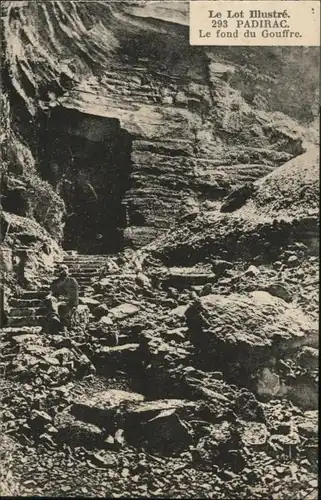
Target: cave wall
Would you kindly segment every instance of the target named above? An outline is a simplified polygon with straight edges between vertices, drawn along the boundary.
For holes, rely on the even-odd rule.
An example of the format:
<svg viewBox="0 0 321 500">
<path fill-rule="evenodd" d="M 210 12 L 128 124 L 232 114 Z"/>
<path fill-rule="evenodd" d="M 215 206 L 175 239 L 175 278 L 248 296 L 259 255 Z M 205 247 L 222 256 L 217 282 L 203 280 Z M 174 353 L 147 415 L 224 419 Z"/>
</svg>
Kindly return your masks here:
<svg viewBox="0 0 321 500">
<path fill-rule="evenodd" d="M 117 161 L 121 178 L 116 189 L 119 218 L 112 226 L 120 234 L 125 231 L 125 244 L 141 245 L 173 226 L 188 197 L 197 203 L 220 198 L 232 188 L 265 175 L 278 166 L 304 151 L 308 142 L 315 140 L 315 132 L 293 119 L 313 119 L 313 105 L 317 87 L 314 74 L 310 79 L 309 94 L 306 99 L 310 111 L 304 115 L 304 96 L 291 107 L 285 99 L 276 108 L 278 89 L 288 71 L 287 60 L 293 65 L 297 48 L 273 51 L 270 47 L 244 51 L 240 48 L 215 48 L 193 47 L 189 45 L 187 2 L 117 3 L 29 2 L 24 7 L 9 10 L 5 16 L 4 27 L 12 84 L 34 119 L 39 121 L 44 111 L 53 117 L 58 108 L 78 117 L 72 127 L 61 128 L 69 143 L 86 144 L 78 155 L 78 172 L 97 190 L 104 184 L 100 197 L 109 197 L 102 175 L 107 171 L 103 143 L 109 141 L 103 123 L 117 123 L 124 136 L 130 139 L 130 158 L 125 160 L 128 177 L 121 170 L 121 160 Z M 46 165 L 41 173 L 48 179 L 52 173 L 52 165 Z M 312 48 L 304 53 L 305 59 L 315 59 L 316 53 Z M 58 179 L 50 179 L 54 184 L 63 176 L 58 167 Z M 266 99 L 266 86 L 271 89 L 270 98 Z M 100 225 L 105 234 L 111 230 Z M 94 212 L 87 208 L 92 221 Z M 301 83 L 291 83 L 299 89 Z M 108 202 L 104 210 L 110 210 Z"/>
</svg>

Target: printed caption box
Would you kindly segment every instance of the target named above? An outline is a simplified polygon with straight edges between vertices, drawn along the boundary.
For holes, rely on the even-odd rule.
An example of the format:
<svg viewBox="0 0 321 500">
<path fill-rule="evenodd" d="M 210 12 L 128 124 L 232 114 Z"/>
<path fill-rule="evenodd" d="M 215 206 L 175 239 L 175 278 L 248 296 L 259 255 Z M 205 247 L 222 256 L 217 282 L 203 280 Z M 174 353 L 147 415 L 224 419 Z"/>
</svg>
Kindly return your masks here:
<svg viewBox="0 0 321 500">
<path fill-rule="evenodd" d="M 272 0 L 268 1 L 260 0 L 229 0 L 190 0 L 190 41 L 191 45 L 266 46 L 318 46 L 320 42 L 320 4 L 318 0 L 305 1 L 301 0 Z"/>
</svg>

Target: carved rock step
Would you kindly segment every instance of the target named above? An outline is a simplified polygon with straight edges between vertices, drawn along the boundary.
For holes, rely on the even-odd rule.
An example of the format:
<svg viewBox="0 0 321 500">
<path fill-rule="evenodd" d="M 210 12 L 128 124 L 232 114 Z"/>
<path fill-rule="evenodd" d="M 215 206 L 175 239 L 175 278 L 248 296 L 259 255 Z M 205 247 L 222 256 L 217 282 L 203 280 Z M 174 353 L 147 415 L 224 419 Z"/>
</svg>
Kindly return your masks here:
<svg viewBox="0 0 321 500">
<path fill-rule="evenodd" d="M 10 310 L 9 317 L 24 317 L 41 316 L 47 313 L 45 312 L 47 311 L 45 307 L 16 307 L 18 308 L 13 308 Z"/>
<path fill-rule="evenodd" d="M 82 276 L 86 277 L 91 276 L 98 276 L 100 271 L 95 268 L 91 269 L 84 269 L 81 267 L 73 268 L 69 266 L 69 271 L 72 275 L 76 277 L 78 276 Z"/>
<path fill-rule="evenodd" d="M 100 275 L 97 273 L 84 274 L 79 272 L 75 273 L 76 272 L 70 272 L 70 274 L 78 280 L 90 280 L 95 277 L 97 277 Z"/>
<path fill-rule="evenodd" d="M 80 275 L 76 275 L 76 274 L 71 272 L 70 275 L 76 279 L 79 282 L 86 284 L 86 283 L 90 284 L 92 280 L 93 279 L 99 279 L 99 275 L 86 275 L 88 276 Z"/>
<path fill-rule="evenodd" d="M 22 299 L 14 297 L 14 298 L 11 299 L 10 304 L 11 307 L 23 308 L 36 307 L 41 307 L 43 302 L 42 300 L 38 299 Z"/>
<path fill-rule="evenodd" d="M 85 278 L 98 277 L 100 273 L 100 271 L 95 269 L 94 271 L 90 272 L 82 272 L 82 270 L 80 269 L 72 270 L 74 269 L 69 268 L 69 274 L 77 278 L 81 277 Z"/>
<path fill-rule="evenodd" d="M 84 264 L 89 263 L 89 264 L 94 263 L 104 263 L 106 262 L 108 258 L 107 257 L 103 257 L 89 256 L 81 256 L 83 257 L 76 256 L 78 257 L 70 258 L 64 258 L 63 263 L 67 265 L 69 264 L 76 263 L 80 263 Z"/>
<path fill-rule="evenodd" d="M 8 327 L 9 326 L 17 326 L 15 327 L 22 326 L 41 326 L 42 322 L 43 322 L 44 316 L 37 316 L 33 317 L 23 316 L 9 316 L 7 320 Z"/>
<path fill-rule="evenodd" d="M 79 273 L 85 275 L 89 275 L 96 274 L 98 275 L 102 266 L 98 266 L 96 265 L 90 268 L 80 265 L 78 266 L 68 266 L 69 272 L 72 274 Z"/>
<path fill-rule="evenodd" d="M 83 266 L 82 264 L 72 265 L 66 265 L 68 268 L 70 273 L 80 273 L 85 275 L 87 274 L 91 275 L 92 274 L 99 273 L 100 271 L 104 266 L 104 264 L 99 265 L 97 264 L 93 265 L 90 267 L 87 265 Z M 56 275 L 58 275 L 58 272 L 56 272 Z"/>
<path fill-rule="evenodd" d="M 92 279 L 94 278 L 98 278 L 98 275 L 76 275 L 76 274 L 71 272 L 70 275 L 76 279 L 79 284 L 85 286 L 85 285 L 89 285 L 92 283 Z"/>
<path fill-rule="evenodd" d="M 64 260 L 69 260 L 67 259 L 74 260 L 78 260 L 76 259 L 83 260 L 89 260 L 87 259 L 95 260 L 99 260 L 111 258 L 109 254 L 100 254 L 96 253 L 98 254 L 82 254 L 70 255 L 66 255 L 64 256 Z"/>
<path fill-rule="evenodd" d="M 15 344 L 24 345 L 31 344 L 33 345 L 37 345 L 37 343 L 41 342 L 41 337 L 37 334 L 23 334 L 25 335 L 21 335 L 11 336 L 11 342 Z"/>
<path fill-rule="evenodd" d="M 49 293 L 49 289 L 47 288 L 43 289 L 37 290 L 23 291 L 21 295 L 21 296 L 15 298 L 23 299 L 23 300 L 27 299 L 31 299 L 33 300 L 37 299 L 41 300 L 45 298 L 45 296 Z"/>
<path fill-rule="evenodd" d="M 79 260 L 65 261 L 64 260 L 62 264 L 68 266 L 82 266 L 87 267 L 91 269 L 105 265 L 107 261 L 105 260 L 99 260 L 91 259 L 89 260 Z M 61 264 L 57 264 L 57 268 L 59 268 Z"/>
<path fill-rule="evenodd" d="M 88 269 L 84 269 L 81 267 L 77 268 L 73 268 L 69 266 L 69 272 L 74 276 L 82 276 L 86 277 L 95 275 L 99 275 L 99 270 L 95 269 L 97 268 Z"/>
<path fill-rule="evenodd" d="M 69 267 L 69 273 L 74 276 L 81 276 L 85 277 L 98 276 L 100 273 L 100 268 L 98 268 L 96 267 L 90 270 L 85 270 L 84 272 L 81 266 L 77 268 L 73 268 Z"/>
<path fill-rule="evenodd" d="M 29 334 L 37 334 L 41 332 L 42 328 L 41 326 L 24 326 L 20 327 L 5 327 L 0 329 L 0 332 L 1 336 L 11 335 L 14 336 Z"/>
<path fill-rule="evenodd" d="M 70 270 L 71 268 L 80 269 L 87 269 L 90 271 L 92 271 L 105 264 L 105 261 L 96 261 L 93 260 L 89 261 L 67 261 L 69 262 L 63 261 L 63 263 L 56 264 L 55 269 L 55 270 L 59 270 L 59 269 L 63 264 L 63 266 L 67 266 Z"/>
</svg>

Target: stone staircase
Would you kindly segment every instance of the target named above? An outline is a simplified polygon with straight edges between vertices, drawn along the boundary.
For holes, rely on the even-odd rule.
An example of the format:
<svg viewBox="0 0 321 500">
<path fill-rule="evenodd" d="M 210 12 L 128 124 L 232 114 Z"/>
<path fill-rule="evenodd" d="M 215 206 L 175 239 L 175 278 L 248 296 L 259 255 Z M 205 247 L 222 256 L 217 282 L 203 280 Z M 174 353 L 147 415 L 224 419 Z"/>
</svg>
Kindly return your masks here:
<svg viewBox="0 0 321 500">
<path fill-rule="evenodd" d="M 10 307 L 10 311 L 7 320 L 7 326 L 12 328 L 27 327 L 41 327 L 43 319 L 44 319 L 46 310 L 43 301 L 49 290 L 45 287 L 35 291 L 30 291 L 24 290 L 19 296 L 17 295 L 12 298 L 9 303 Z"/>
<path fill-rule="evenodd" d="M 6 326 L 0 330 L 10 332 L 16 335 L 20 333 L 29 333 L 29 328 L 33 333 L 35 328 L 41 330 L 46 313 L 46 309 L 44 305 L 44 298 L 49 292 L 49 284 L 44 284 L 39 290 L 23 290 L 21 294 L 12 297 L 9 302 L 10 308 Z M 67 265 L 72 276 L 76 278 L 79 284 L 79 291 L 80 297 L 86 295 L 86 289 L 92 284 L 92 279 L 98 277 L 100 269 L 106 261 L 107 257 L 103 255 L 83 255 L 72 253 L 66 253 L 63 262 L 56 265 L 55 276 L 61 264 Z"/>
<path fill-rule="evenodd" d="M 98 254 L 94 255 L 72 254 L 67 254 L 64 259 L 63 264 L 68 266 L 71 276 L 75 277 L 79 284 L 80 292 L 80 296 L 83 296 L 86 291 L 86 288 L 91 286 L 92 280 L 98 277 L 102 266 L 106 263 L 108 256 Z"/>
</svg>

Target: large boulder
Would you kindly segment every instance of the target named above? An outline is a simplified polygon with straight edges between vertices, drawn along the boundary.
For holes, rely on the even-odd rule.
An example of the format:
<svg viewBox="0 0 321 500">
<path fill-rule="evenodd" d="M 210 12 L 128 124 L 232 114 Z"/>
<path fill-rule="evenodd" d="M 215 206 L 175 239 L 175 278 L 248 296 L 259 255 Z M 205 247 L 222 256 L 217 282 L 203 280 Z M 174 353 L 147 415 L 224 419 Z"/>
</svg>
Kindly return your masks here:
<svg viewBox="0 0 321 500">
<path fill-rule="evenodd" d="M 139 310 L 139 308 L 133 304 L 127 303 L 125 303 L 113 308 L 109 311 L 109 317 L 116 320 L 121 320 L 129 316 L 136 315 Z"/>
<path fill-rule="evenodd" d="M 74 401 L 71 410 L 72 415 L 87 422 L 102 426 L 108 429 L 113 428 L 116 424 L 115 423 L 116 415 L 119 409 L 130 403 L 141 402 L 144 400 L 144 396 L 140 394 L 116 389 L 110 389 L 105 391 L 99 391 L 91 397 L 83 396 Z"/>
<path fill-rule="evenodd" d="M 74 418 L 105 430 L 105 433 L 111 436 L 122 428 L 125 441 L 130 445 L 166 455 L 180 453 L 192 444 L 197 445 L 201 437 L 208 433 L 203 431 L 208 428 L 211 441 L 211 454 L 223 456 L 232 446 L 233 422 L 237 424 L 237 416 L 242 417 L 245 426 L 247 420 L 254 422 L 265 420 L 259 412 L 260 406 L 258 402 L 254 400 L 249 403 L 249 394 L 243 389 L 243 393 L 219 380 L 213 385 L 215 379 L 208 374 L 193 371 L 194 379 L 199 378 L 198 386 L 199 390 L 195 391 L 193 400 L 173 398 L 146 401 L 141 394 L 118 390 L 110 390 L 98 392 L 91 397 L 85 396 L 78 397 L 71 406 L 71 413 Z M 198 395 L 202 396 L 201 386 L 208 391 L 203 399 L 198 399 Z M 212 381 L 212 390 L 206 387 Z M 224 447 L 221 440 L 225 442 Z M 201 443 L 202 449 L 205 445 Z"/>
<path fill-rule="evenodd" d="M 186 317 L 191 341 L 195 347 L 201 361 L 214 370 L 221 370 L 228 381 L 256 389 L 255 376 L 258 371 L 267 370 L 272 373 L 273 377 L 264 372 L 264 380 L 273 383 L 270 396 L 276 396 L 278 392 L 277 386 L 282 386 L 274 376 L 273 366 L 277 360 L 289 352 L 310 344 L 317 335 L 316 325 L 309 317 L 280 298 L 263 291 L 255 291 L 245 295 L 235 293 L 228 296 L 216 295 L 210 295 L 202 297 L 191 305 L 186 312 Z M 262 375 L 259 382 L 262 391 Z"/>
<path fill-rule="evenodd" d="M 37 384 L 37 379 L 51 386 L 63 384 L 73 376 L 80 377 L 93 373 L 95 369 L 88 357 L 66 339 L 59 343 L 67 344 L 69 347 L 60 345 L 58 349 L 54 348 L 56 347 L 43 345 L 44 341 L 44 336 L 36 336 L 36 340 L 33 335 L 22 335 L 16 337 L 16 341 L 21 340 L 18 344 L 19 348 L 19 353 L 14 356 L 8 367 L 8 375 L 15 377 L 22 381 L 28 381 Z"/>
<path fill-rule="evenodd" d="M 180 452 L 188 447 L 191 442 L 190 428 L 183 420 L 194 418 L 199 414 L 201 406 L 198 402 L 174 399 L 151 401 L 145 402 L 143 395 L 119 390 L 108 390 L 96 394 L 91 398 L 85 397 L 73 403 L 71 411 L 72 416 L 91 425 L 105 429 L 109 434 L 113 434 L 120 428 L 124 430 L 125 440 L 131 445 L 147 447 L 151 450 L 165 454 Z"/>
</svg>

